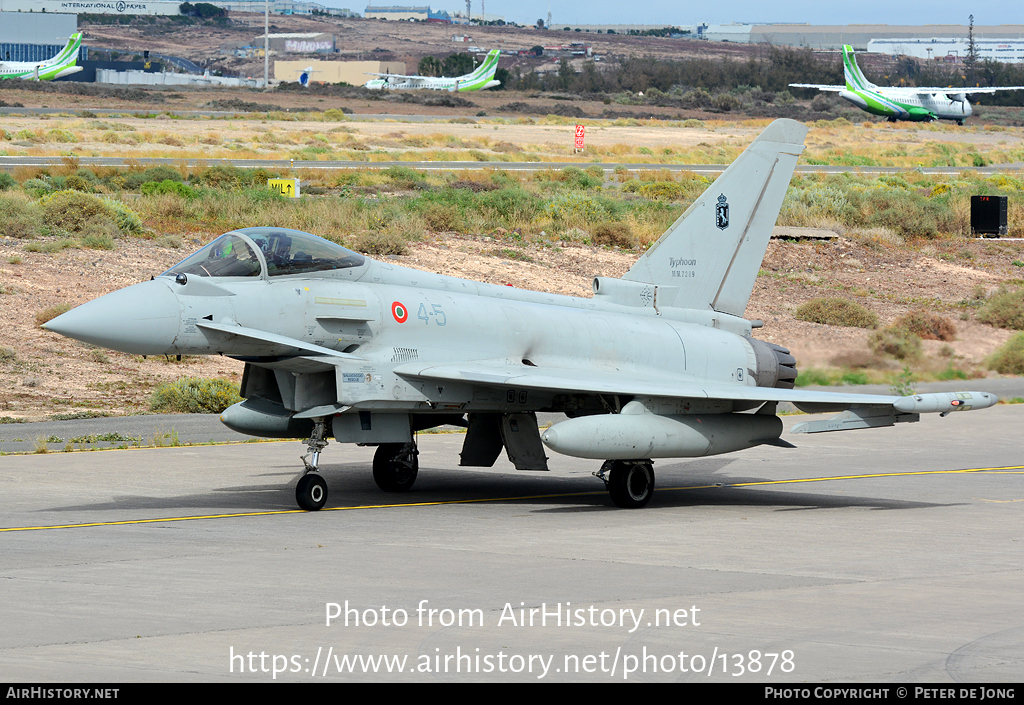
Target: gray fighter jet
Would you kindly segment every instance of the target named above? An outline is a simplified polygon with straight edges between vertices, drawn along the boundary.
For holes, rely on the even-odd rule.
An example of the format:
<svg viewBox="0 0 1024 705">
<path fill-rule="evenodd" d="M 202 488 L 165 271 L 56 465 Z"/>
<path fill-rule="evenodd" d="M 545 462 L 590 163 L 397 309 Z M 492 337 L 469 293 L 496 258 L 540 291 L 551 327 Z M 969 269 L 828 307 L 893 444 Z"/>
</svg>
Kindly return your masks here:
<svg viewBox="0 0 1024 705">
<path fill-rule="evenodd" d="M 224 355 L 245 362 L 240 401 L 220 417 L 231 429 L 257 436 L 309 439 L 304 471 L 295 491 L 300 508 L 319 510 L 327 500 L 327 485 L 318 471 L 319 457 L 331 436 L 339 442 L 377 446 L 372 473 L 381 490 L 409 491 L 418 475 L 416 432 L 446 424 L 467 426 L 460 466 L 490 467 L 504 449 L 517 470 L 546 471 L 546 450 L 604 462 L 598 473 L 618 507 L 643 507 L 651 498 L 655 482 L 652 460 L 728 453 L 764 444 L 788 447 L 775 406 L 788 401 L 807 412 L 840 412 L 834 418 L 801 423 L 792 432 L 816 432 L 878 427 L 918 420 L 920 412 L 946 413 L 992 406 L 997 397 L 981 392 L 887 396 L 795 390 L 795 361 L 787 349 L 751 336 L 762 324 L 742 317 L 807 131 L 796 121 L 774 121 L 621 279 L 595 277 L 592 298 L 577 298 L 472 282 L 375 261 L 311 234 L 274 227 L 246 228 L 224 234 L 161 275 L 89 302 L 46 323 L 47 329 L 91 344 L 135 354 Z M 568 418 L 540 432 L 535 414 L 540 411 L 564 413 Z"/>
</svg>

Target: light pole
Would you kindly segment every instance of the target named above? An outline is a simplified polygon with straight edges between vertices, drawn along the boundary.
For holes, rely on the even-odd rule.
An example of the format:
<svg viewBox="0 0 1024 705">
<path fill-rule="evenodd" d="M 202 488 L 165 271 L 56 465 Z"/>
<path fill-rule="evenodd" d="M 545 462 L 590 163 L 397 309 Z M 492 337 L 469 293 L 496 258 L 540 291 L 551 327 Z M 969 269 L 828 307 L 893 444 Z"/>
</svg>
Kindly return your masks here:
<svg viewBox="0 0 1024 705">
<path fill-rule="evenodd" d="M 263 0 L 263 91 L 270 87 L 270 0 Z"/>
</svg>

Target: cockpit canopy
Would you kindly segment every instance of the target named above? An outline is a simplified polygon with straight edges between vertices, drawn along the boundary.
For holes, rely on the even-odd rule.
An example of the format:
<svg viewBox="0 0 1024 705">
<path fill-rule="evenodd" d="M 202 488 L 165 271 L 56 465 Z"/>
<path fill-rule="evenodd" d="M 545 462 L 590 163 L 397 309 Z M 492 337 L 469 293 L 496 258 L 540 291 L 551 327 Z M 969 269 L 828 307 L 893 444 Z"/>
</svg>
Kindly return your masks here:
<svg viewBox="0 0 1024 705">
<path fill-rule="evenodd" d="M 310 273 L 359 267 L 365 263 L 365 257 L 327 240 L 305 232 L 283 228 L 256 227 L 236 230 L 222 235 L 166 272 L 162 276 L 182 274 L 206 277 L 260 277 L 265 270 L 267 277 Z"/>
</svg>

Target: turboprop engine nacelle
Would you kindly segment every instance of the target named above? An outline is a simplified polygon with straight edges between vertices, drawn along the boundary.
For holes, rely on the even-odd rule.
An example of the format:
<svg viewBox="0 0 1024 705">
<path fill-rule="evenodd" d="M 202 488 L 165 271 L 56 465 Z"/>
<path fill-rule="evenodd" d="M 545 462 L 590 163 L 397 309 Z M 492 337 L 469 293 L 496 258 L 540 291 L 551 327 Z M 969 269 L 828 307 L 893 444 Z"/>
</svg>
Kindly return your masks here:
<svg viewBox="0 0 1024 705">
<path fill-rule="evenodd" d="M 844 90 L 837 93 L 843 99 L 862 109 L 867 109 L 868 105 L 865 99 L 856 93 L 850 91 Z"/>
<path fill-rule="evenodd" d="M 729 413 L 662 416 L 650 413 L 640 402 L 631 401 L 619 413 L 581 417 L 554 424 L 541 435 L 542 442 L 554 451 L 579 458 L 625 460 L 656 458 L 698 457 L 736 451 L 774 441 L 780 437 L 783 427 L 781 419 L 774 415 Z"/>
</svg>

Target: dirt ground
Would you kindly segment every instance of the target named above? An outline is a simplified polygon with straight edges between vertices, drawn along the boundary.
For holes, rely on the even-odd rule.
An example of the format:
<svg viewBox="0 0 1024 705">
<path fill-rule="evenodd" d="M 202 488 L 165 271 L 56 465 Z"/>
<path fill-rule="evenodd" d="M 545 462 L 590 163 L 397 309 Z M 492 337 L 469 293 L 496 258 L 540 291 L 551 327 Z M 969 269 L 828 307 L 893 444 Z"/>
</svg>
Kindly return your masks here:
<svg viewBox="0 0 1024 705">
<path fill-rule="evenodd" d="M 916 307 L 934 310 L 954 320 L 959 332 L 953 343 L 924 342 L 930 363 L 940 370 L 949 364 L 984 374 L 977 365 L 1011 334 L 973 321 L 972 308 L 958 305 L 981 290 L 991 293 L 1002 281 L 1021 280 L 1024 242 L 942 240 L 895 248 L 843 239 L 804 242 L 774 241 L 770 244 L 745 316 L 765 321 L 756 336 L 791 348 L 801 369 L 826 366 L 867 355 L 868 330 L 817 325 L 796 320 L 793 313 L 804 301 L 823 296 L 841 296 L 860 302 L 878 314 L 883 326 Z M 183 376 L 220 376 L 240 380 L 242 364 L 223 358 L 153 359 L 94 349 L 40 329 L 35 316 L 48 308 L 64 304 L 76 305 L 165 271 L 199 245 L 189 237 L 181 250 L 163 248 L 147 240 L 122 239 L 114 251 L 67 249 L 51 254 L 25 251 L 25 242 L 4 237 L 0 226 L 0 317 L 6 324 L 0 347 L 13 352 L 13 358 L 0 349 L 0 416 L 37 419 L 78 412 L 129 413 L 145 410 L 154 385 Z M 411 247 L 408 255 L 394 258 L 396 264 L 493 283 L 588 297 L 594 275 L 619 277 L 634 263 L 638 253 L 565 242 L 554 248 L 503 242 L 500 232 L 465 235 L 435 234 Z M 702 142 L 714 147 L 745 145 L 764 126 L 761 120 L 697 128 L 610 126 L 587 130 L 591 145 L 628 144 L 678 148 Z M 344 123 L 366 141 L 441 132 L 466 138 L 486 135 L 521 146 L 569 141 L 572 126 L 504 125 L 497 134 L 491 125 L 436 123 Z M 222 131 L 253 145 L 252 134 L 270 129 L 283 134 L 326 128 L 318 123 L 246 120 L 115 119 L 142 133 L 192 134 Z M 857 138 L 909 143 L 921 140 L 1021 140 L 1019 129 L 990 133 L 980 129 L 926 131 L 914 126 L 882 126 L 869 131 L 857 128 Z M 91 117 L 5 116 L 4 127 L 9 131 L 62 128 L 88 133 Z M 149 153 L 133 152 L 132 144 L 87 139 L 73 145 L 76 155 L 156 156 L 150 139 L 139 142 Z M 4 142 L 9 154 L 40 154 L 69 145 Z M 815 127 L 808 136 L 808 143 L 844 146 L 843 135 Z M 200 144 L 204 156 L 219 157 L 212 145 Z M 183 145 L 181 156 L 195 156 L 196 145 Z M 207 90 L 205 101 L 221 93 Z M 24 92 L 36 98 L 50 94 Z"/>
<path fill-rule="evenodd" d="M 270 33 L 333 33 L 338 51 L 330 60 L 381 60 L 406 62 L 407 73 L 414 73 L 420 58 L 429 55 L 444 57 L 472 46 L 503 51 L 528 50 L 537 45 L 548 46 L 581 41 L 591 45 L 594 56 L 606 61 L 622 56 L 649 56 L 657 58 L 675 58 L 712 53 L 717 56 L 743 58 L 762 49 L 752 49 L 747 45 L 720 43 L 713 45 L 701 41 L 561 31 L 541 31 L 531 28 L 486 26 L 463 28 L 432 23 L 392 22 L 354 18 L 305 17 L 294 15 L 271 17 Z M 259 57 L 246 59 L 226 56 L 224 49 L 241 44 L 262 45 L 255 39 L 263 35 L 264 19 L 262 14 L 231 12 L 229 26 L 198 25 L 183 29 L 171 26 L 140 24 L 125 26 L 81 23 L 85 45 L 139 53 L 145 50 L 188 58 L 198 64 L 228 70 L 234 75 L 263 76 L 263 60 Z M 500 66 L 553 70 L 558 63 L 556 58 L 503 58 Z M 472 38 L 468 43 L 452 41 L 452 35 L 468 35 Z"/>
<path fill-rule="evenodd" d="M 145 410 L 154 385 L 184 376 L 220 376 L 240 381 L 242 364 L 226 358 L 149 358 L 99 350 L 40 329 L 35 321 L 37 313 L 61 304 L 77 305 L 166 270 L 188 253 L 133 239 L 120 241 L 115 251 L 65 250 L 55 254 L 26 252 L 19 240 L 0 239 L 0 316 L 6 323 L 3 346 L 14 352 L 15 359 L 0 362 L 0 416 L 34 419 L 75 412 L 134 413 Z M 1002 281 L 1019 276 L 1010 262 L 1024 258 L 1023 244 L 974 241 L 958 246 L 956 262 L 938 258 L 943 252 L 933 246 L 895 251 L 872 249 L 845 239 L 803 243 L 773 240 L 745 315 L 766 322 L 756 336 L 792 348 L 800 368 L 826 366 L 839 355 L 866 354 L 867 330 L 817 325 L 796 320 L 792 315 L 799 305 L 818 296 L 839 295 L 859 301 L 878 313 L 884 325 L 911 309 L 923 306 L 955 319 L 959 337 L 951 344 L 959 366 L 979 362 L 1009 337 L 1009 332 L 958 318 L 956 303 L 970 296 L 977 285 L 991 291 Z M 632 265 L 638 254 L 568 243 L 556 248 L 528 247 L 520 251 L 532 261 L 508 259 L 499 240 L 486 235 L 467 237 L 438 235 L 412 246 L 408 255 L 390 258 L 395 264 L 488 282 L 589 297 L 594 275 L 619 277 Z M 938 359 L 940 343 L 926 340 L 926 353 Z"/>
</svg>

